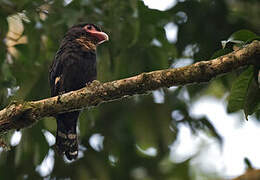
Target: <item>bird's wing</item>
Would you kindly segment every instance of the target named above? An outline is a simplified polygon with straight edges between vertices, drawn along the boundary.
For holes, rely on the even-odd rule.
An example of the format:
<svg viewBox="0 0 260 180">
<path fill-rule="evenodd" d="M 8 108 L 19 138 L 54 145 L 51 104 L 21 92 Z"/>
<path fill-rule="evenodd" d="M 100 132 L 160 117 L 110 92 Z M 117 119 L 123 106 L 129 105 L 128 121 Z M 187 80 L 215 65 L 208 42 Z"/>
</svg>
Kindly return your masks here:
<svg viewBox="0 0 260 180">
<path fill-rule="evenodd" d="M 62 74 L 63 64 L 60 59 L 61 57 L 61 51 L 58 51 L 53 62 L 50 67 L 49 72 L 49 81 L 51 89 L 51 96 L 55 96 L 59 94 L 62 90 L 60 89 L 61 87 Z"/>
</svg>

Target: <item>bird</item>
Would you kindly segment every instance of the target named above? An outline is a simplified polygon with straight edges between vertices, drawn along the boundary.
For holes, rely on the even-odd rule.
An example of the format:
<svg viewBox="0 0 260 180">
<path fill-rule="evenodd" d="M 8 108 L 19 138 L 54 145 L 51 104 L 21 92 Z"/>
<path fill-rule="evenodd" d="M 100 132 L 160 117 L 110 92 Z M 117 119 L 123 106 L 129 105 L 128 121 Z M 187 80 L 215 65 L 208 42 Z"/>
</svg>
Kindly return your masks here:
<svg viewBox="0 0 260 180">
<path fill-rule="evenodd" d="M 97 79 L 96 58 L 96 52 L 97 46 L 104 42 L 109 40 L 108 35 L 104 32 L 96 25 L 91 23 L 81 23 L 71 27 L 64 36 L 49 69 L 49 80 L 51 95 L 51 97 L 61 95 L 65 93 L 83 88 L 87 84 Z M 80 111 L 76 111 L 68 112 L 55 115 L 57 123 L 56 139 L 55 148 L 59 155 L 65 155 L 68 160 L 73 160 L 77 159 L 78 155 L 78 146 L 77 127 L 77 123 Z"/>
</svg>

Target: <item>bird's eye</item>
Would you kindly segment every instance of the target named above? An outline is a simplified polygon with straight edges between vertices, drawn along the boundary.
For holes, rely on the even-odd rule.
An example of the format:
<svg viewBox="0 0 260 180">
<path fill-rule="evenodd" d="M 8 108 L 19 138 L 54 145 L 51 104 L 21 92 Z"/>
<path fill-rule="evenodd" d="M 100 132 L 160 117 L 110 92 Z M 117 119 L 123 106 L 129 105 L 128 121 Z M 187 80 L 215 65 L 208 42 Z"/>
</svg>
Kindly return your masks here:
<svg viewBox="0 0 260 180">
<path fill-rule="evenodd" d="M 90 30 L 92 29 L 92 26 L 87 26 L 87 29 Z"/>
</svg>

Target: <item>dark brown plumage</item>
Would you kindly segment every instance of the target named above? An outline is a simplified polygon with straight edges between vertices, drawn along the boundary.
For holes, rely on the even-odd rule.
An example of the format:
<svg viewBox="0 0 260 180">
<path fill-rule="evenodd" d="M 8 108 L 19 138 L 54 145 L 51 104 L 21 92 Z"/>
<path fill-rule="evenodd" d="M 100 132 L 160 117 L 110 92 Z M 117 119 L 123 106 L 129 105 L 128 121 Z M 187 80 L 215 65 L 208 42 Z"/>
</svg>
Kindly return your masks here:
<svg viewBox="0 0 260 180">
<path fill-rule="evenodd" d="M 96 69 L 96 46 L 101 43 L 108 40 L 108 36 L 103 32 L 98 27 L 93 24 L 84 23 L 71 27 L 64 37 L 54 59 L 49 71 L 49 81 L 51 89 L 51 96 L 56 96 L 64 93 L 82 88 L 88 83 L 96 79 L 97 74 Z M 76 159 L 78 154 L 78 147 L 77 134 L 76 130 L 78 117 L 80 112 L 78 110 L 73 112 L 59 114 L 56 116 L 57 122 L 56 147 L 59 154 L 64 154 L 69 160 Z"/>
</svg>

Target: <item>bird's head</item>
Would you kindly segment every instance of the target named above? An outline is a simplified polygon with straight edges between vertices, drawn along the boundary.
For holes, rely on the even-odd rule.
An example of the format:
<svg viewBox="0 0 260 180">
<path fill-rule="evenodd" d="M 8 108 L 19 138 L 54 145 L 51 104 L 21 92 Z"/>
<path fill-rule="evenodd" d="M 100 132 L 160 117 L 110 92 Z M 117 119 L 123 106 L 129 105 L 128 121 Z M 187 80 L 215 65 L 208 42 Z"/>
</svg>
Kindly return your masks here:
<svg viewBox="0 0 260 180">
<path fill-rule="evenodd" d="M 93 24 L 87 23 L 82 23 L 84 24 L 80 24 L 72 26 L 66 34 L 65 37 L 69 37 L 70 39 L 75 40 L 80 43 L 83 44 L 88 44 L 96 46 L 106 41 L 108 41 L 109 37 L 108 36 L 105 32 L 102 32 L 100 28 L 97 26 Z"/>
</svg>

